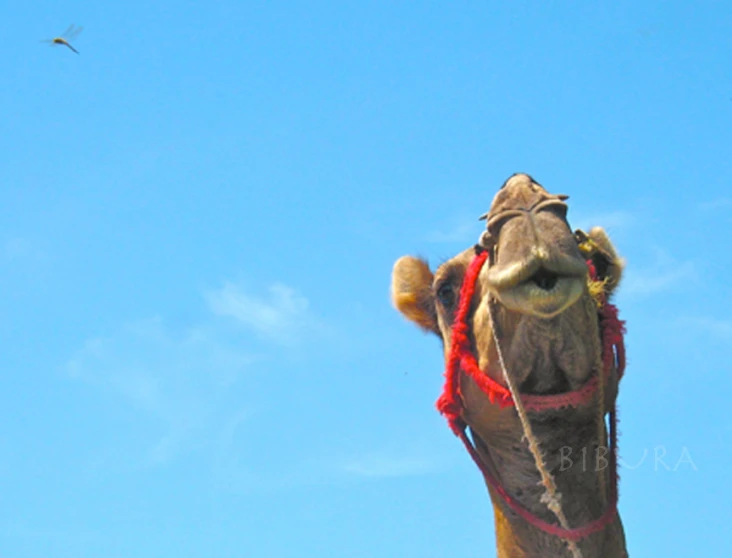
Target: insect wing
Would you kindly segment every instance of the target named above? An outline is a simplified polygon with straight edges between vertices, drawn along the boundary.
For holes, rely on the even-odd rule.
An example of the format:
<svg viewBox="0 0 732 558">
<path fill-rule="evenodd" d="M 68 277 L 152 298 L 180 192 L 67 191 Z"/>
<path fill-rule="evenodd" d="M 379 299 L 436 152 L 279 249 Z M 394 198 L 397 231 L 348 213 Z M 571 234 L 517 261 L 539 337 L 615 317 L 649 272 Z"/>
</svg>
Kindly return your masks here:
<svg viewBox="0 0 732 558">
<path fill-rule="evenodd" d="M 61 35 L 69 41 L 75 40 L 84 28 L 82 27 L 76 27 L 72 24 L 69 29 Z"/>
<path fill-rule="evenodd" d="M 66 37 L 72 32 L 74 28 L 74 24 L 71 24 L 64 32 L 59 35 L 61 37 Z"/>
</svg>

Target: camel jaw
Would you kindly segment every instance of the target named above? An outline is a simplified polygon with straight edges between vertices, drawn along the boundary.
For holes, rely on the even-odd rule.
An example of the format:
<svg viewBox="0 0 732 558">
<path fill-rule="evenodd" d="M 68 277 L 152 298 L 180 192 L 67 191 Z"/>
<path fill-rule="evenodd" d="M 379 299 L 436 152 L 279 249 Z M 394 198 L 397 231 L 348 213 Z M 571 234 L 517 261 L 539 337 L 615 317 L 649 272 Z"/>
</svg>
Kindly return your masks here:
<svg viewBox="0 0 732 558">
<path fill-rule="evenodd" d="M 548 257 L 547 253 L 541 250 L 532 250 L 531 255 L 526 260 L 506 265 L 492 267 L 487 270 L 486 276 L 489 288 L 507 309 L 546 319 L 552 318 L 565 310 L 577 301 L 584 291 L 587 269 L 585 262 L 562 254 L 556 254 L 552 257 Z"/>
</svg>

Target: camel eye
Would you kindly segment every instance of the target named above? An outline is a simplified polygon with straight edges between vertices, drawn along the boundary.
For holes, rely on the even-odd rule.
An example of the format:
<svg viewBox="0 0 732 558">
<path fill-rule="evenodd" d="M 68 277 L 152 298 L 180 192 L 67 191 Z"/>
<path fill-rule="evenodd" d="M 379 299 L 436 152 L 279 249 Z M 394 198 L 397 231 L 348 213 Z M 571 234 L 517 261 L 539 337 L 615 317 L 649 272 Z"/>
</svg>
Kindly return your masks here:
<svg viewBox="0 0 732 558">
<path fill-rule="evenodd" d="M 437 297 L 440 303 L 447 309 L 451 309 L 454 305 L 456 300 L 455 291 L 451 283 L 446 282 L 439 287 L 437 291 Z"/>
</svg>

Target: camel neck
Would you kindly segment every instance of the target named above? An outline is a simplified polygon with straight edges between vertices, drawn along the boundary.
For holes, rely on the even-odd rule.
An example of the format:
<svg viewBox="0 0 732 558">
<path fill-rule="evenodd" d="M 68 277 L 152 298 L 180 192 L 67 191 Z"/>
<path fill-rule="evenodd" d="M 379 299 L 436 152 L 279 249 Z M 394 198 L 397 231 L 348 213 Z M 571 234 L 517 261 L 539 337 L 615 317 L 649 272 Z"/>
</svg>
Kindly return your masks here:
<svg viewBox="0 0 732 558">
<path fill-rule="evenodd" d="M 596 419 L 592 410 L 575 410 L 547 414 L 534 422 L 534 429 L 543 451 L 547 468 L 551 473 L 562 496 L 562 506 L 571 528 L 581 527 L 599 518 L 606 511 L 611 497 L 612 483 L 610 461 L 605 440 L 598 445 Z M 494 431 L 482 434 L 475 429 L 471 429 L 477 452 L 513 500 L 519 503 L 539 519 L 555 524 L 555 517 L 541 500 L 544 490 L 532 456 L 524 443 L 508 442 L 514 439 L 515 426 L 506 423 L 506 432 Z M 509 509 L 504 500 L 489 487 L 494 509 L 499 556 L 514 557 L 572 557 L 566 543 L 557 537 L 543 532 Z M 626 556 L 624 536 L 620 518 L 616 517 L 606 528 L 577 542 L 584 558 L 612 558 Z"/>
</svg>

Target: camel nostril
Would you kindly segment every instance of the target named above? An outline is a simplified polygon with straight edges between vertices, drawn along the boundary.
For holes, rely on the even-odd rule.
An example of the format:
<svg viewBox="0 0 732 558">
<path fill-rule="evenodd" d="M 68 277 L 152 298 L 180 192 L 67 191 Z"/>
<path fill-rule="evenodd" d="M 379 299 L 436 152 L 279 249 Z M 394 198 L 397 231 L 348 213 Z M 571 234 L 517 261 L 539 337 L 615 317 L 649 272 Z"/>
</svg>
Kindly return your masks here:
<svg viewBox="0 0 732 558">
<path fill-rule="evenodd" d="M 557 283 L 559 276 L 555 273 L 549 271 L 543 268 L 541 268 L 529 279 L 536 284 L 540 288 L 544 290 L 550 290 L 554 288 Z"/>
</svg>

